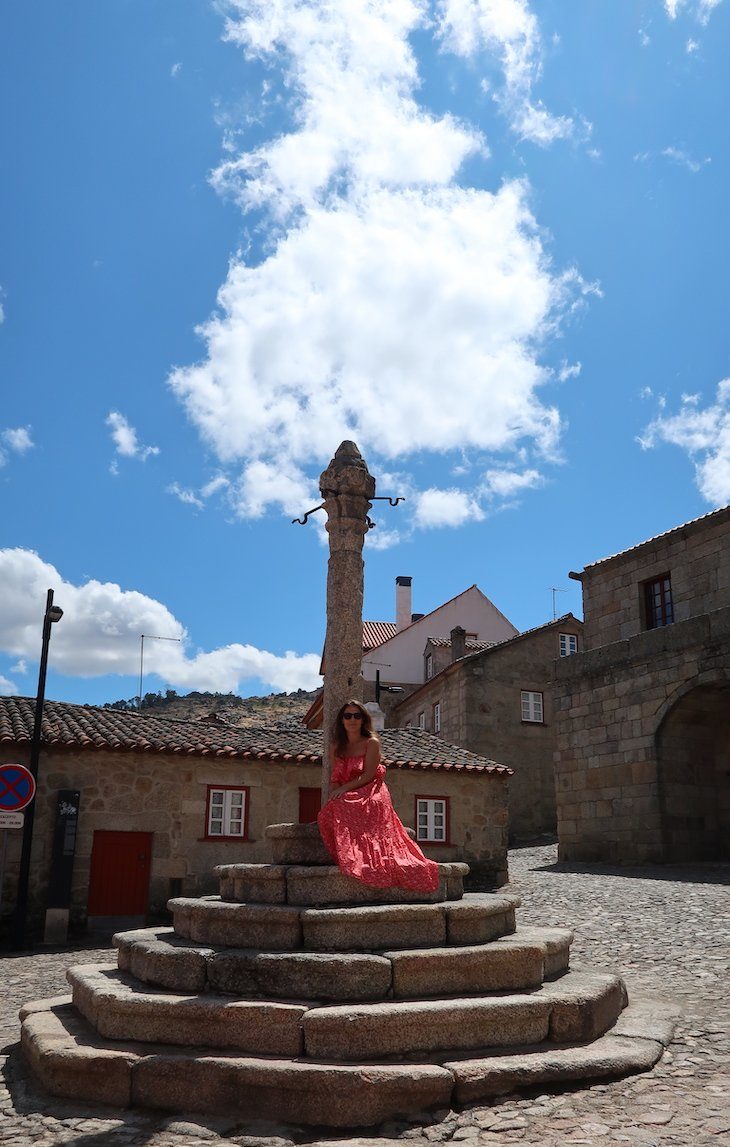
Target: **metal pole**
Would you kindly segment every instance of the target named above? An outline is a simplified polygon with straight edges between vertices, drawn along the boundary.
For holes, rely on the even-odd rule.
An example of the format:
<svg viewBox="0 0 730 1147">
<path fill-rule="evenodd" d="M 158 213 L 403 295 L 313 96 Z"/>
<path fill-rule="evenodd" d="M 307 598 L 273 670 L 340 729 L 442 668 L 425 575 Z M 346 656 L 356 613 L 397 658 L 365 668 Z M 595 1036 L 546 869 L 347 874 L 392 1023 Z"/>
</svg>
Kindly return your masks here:
<svg viewBox="0 0 730 1147">
<path fill-rule="evenodd" d="M 143 672 L 144 641 L 145 634 L 140 634 L 140 667 L 139 682 L 138 703 L 138 707 L 141 711 L 142 703 L 142 694 Z"/>
<path fill-rule="evenodd" d="M 25 814 L 13 934 L 13 946 L 16 950 L 24 948 L 25 938 L 29 878 L 36 799 L 28 807 Z M 49 642 L 52 622 L 50 611 L 53 603 L 54 591 L 50 588 L 47 593 L 46 609 L 44 617 L 41 655 L 29 768 L 37 784 L 40 752 L 42 719 L 45 690 Z"/>
</svg>

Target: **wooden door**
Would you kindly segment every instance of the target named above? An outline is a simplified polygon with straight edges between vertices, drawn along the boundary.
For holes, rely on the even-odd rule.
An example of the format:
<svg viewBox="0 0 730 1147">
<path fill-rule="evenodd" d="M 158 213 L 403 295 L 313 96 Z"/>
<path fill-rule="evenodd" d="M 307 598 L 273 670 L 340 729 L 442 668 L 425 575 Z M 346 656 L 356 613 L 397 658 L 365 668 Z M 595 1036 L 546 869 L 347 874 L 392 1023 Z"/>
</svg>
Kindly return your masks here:
<svg viewBox="0 0 730 1147">
<path fill-rule="evenodd" d="M 89 891 L 87 912 L 89 916 L 141 916 L 147 912 L 152 850 L 153 833 L 97 830 L 94 834 L 91 858 Z"/>
<path fill-rule="evenodd" d="M 318 813 L 321 807 L 321 787 L 299 787 L 299 823 L 311 823 L 316 821 Z"/>
</svg>

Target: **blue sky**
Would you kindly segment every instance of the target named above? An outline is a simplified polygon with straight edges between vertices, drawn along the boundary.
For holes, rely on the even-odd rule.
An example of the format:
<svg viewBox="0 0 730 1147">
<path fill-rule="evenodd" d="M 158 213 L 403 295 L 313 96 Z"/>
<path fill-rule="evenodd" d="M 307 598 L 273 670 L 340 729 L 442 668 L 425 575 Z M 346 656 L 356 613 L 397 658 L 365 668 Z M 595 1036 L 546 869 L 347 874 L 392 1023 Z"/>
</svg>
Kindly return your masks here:
<svg viewBox="0 0 730 1147">
<path fill-rule="evenodd" d="M 425 612 L 475 582 L 521 630 L 549 619 L 554 585 L 560 612 L 581 610 L 579 590 L 567 573 L 730 501 L 730 397 L 727 308 L 728 70 L 730 4 L 717 0 L 477 0 L 309 1 L 79 0 L 72 4 L 5 5 L 0 18 L 3 180 L 0 189 L 0 367 L 3 399 L 0 417 L 0 691 L 34 693 L 45 590 L 51 586 L 66 614 L 54 633 L 47 696 L 91 704 L 136 694 L 140 632 L 182 639 L 148 644 L 145 687 L 266 692 L 314 686 L 323 633 L 326 550 L 316 521 L 301 529 L 289 520 L 317 503 L 316 479 L 343 437 L 357 440 L 383 493 L 407 496 L 397 511 L 378 504 L 366 552 L 366 616 L 392 619 L 395 575 L 413 576 L 413 608 Z"/>
</svg>

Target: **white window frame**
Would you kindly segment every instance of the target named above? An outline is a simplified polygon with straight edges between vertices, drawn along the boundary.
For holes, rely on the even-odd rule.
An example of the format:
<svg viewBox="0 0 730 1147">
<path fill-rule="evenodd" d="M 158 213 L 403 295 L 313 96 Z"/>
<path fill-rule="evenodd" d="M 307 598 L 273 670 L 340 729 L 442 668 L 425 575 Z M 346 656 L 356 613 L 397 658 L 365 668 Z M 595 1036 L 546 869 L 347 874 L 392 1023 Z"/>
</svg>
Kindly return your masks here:
<svg viewBox="0 0 730 1147">
<path fill-rule="evenodd" d="M 433 728 L 433 732 L 438 735 L 441 731 L 441 704 L 440 700 L 433 704 L 432 710 Z"/>
<path fill-rule="evenodd" d="M 427 843 L 448 843 L 448 803 L 447 798 L 416 797 L 416 841 Z"/>
<path fill-rule="evenodd" d="M 577 635 L 564 633 L 559 633 L 559 648 L 561 657 L 572 655 L 578 652 L 578 640 Z"/>
<path fill-rule="evenodd" d="M 222 787 L 210 786 L 208 792 L 206 835 L 210 838 L 219 839 L 231 838 L 244 840 L 246 831 L 248 796 L 248 787 Z"/>
<path fill-rule="evenodd" d="M 524 723 L 544 723 L 544 697 L 542 692 L 523 690 L 521 692 L 521 718 Z"/>
<path fill-rule="evenodd" d="M 425 674 L 426 680 L 432 679 L 433 675 L 433 655 L 430 653 L 426 655 L 425 662 Z"/>
<path fill-rule="evenodd" d="M 425 730 L 425 711 L 418 712 L 418 728 Z"/>
</svg>

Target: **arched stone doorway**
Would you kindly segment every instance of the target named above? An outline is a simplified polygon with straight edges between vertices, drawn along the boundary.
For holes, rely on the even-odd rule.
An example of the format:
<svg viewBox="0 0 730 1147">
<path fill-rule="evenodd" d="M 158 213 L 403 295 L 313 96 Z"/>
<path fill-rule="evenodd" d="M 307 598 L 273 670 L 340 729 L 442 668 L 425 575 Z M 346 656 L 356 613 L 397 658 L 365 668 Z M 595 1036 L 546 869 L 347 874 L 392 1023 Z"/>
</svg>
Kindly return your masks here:
<svg viewBox="0 0 730 1147">
<path fill-rule="evenodd" d="M 656 733 L 657 766 L 664 861 L 703 861 L 730 859 L 730 681 L 699 685 L 686 691 L 666 713 Z"/>
</svg>

